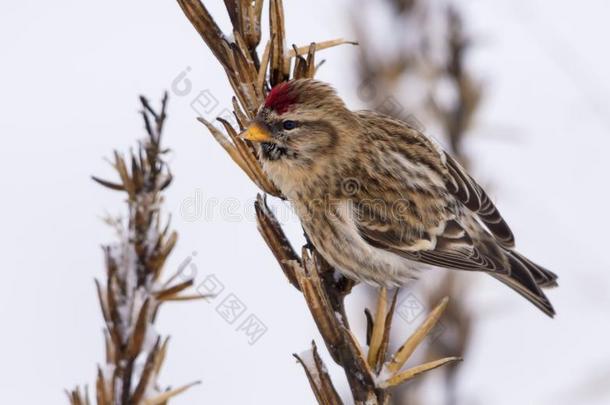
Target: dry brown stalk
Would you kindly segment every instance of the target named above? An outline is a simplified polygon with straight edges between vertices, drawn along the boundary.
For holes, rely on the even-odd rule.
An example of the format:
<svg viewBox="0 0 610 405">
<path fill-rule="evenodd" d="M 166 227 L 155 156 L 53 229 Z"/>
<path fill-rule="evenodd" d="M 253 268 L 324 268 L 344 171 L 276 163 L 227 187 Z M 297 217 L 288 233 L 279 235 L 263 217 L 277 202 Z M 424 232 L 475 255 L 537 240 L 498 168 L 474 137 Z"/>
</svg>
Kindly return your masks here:
<svg viewBox="0 0 610 405">
<path fill-rule="evenodd" d="M 456 89 L 457 100 L 451 106 L 442 107 L 433 96 L 430 100 L 430 107 L 443 127 L 450 144 L 451 151 L 461 162 L 466 167 L 467 159 L 463 152 L 463 140 L 471 125 L 482 98 L 482 87 L 472 76 L 465 65 L 465 55 L 470 44 L 464 33 L 464 29 L 462 19 L 457 9 L 450 7 L 447 11 L 447 21 L 449 33 L 447 46 L 448 50 L 447 63 L 441 71 L 441 74 L 448 78 Z"/>
<path fill-rule="evenodd" d="M 464 33 L 463 23 L 458 10 L 450 6 L 442 8 L 417 0 L 386 0 L 387 5 L 397 11 L 391 14 L 394 21 L 385 22 L 410 28 L 410 32 L 418 34 L 420 39 L 414 46 L 405 46 L 404 42 L 411 39 L 397 36 L 391 39 L 394 43 L 388 48 L 401 50 L 386 57 L 379 57 L 378 53 L 386 50 L 375 49 L 367 35 L 364 22 L 356 18 L 354 24 L 360 46 L 359 74 L 369 93 L 376 95 L 370 99 L 371 107 L 403 119 L 409 118 L 408 111 L 427 118 L 425 125 L 436 124 L 445 136 L 451 153 L 466 167 L 468 162 L 463 150 L 463 140 L 469 129 L 482 97 L 482 87 L 469 72 L 465 63 L 465 55 L 470 44 Z M 473 321 L 471 312 L 460 297 L 466 296 L 466 286 L 455 272 L 447 272 L 436 289 L 427 298 L 428 307 L 434 306 L 444 295 L 453 297 L 451 309 L 444 316 L 443 327 L 453 339 L 437 338 L 428 348 L 427 359 L 456 354 L 463 355 L 469 344 Z M 431 18 L 443 19 L 445 23 L 446 34 L 442 36 L 440 47 L 446 52 L 441 61 L 428 47 L 436 41 L 431 37 L 438 33 L 430 32 Z M 447 400 L 448 405 L 455 402 L 454 386 L 458 364 L 445 368 Z M 409 83 L 413 88 L 424 89 L 424 97 L 410 99 L 394 92 L 398 82 Z M 451 87 L 454 97 L 448 102 L 439 100 L 437 89 L 442 85 Z M 408 392 L 408 403 L 426 403 L 421 399 L 417 399 L 415 392 Z M 417 386 L 410 386 L 408 391 L 413 391 Z M 383 102 L 392 99 L 395 103 Z"/>
<path fill-rule="evenodd" d="M 235 129 L 226 121 L 220 120 L 226 132 L 224 133 L 202 118 L 198 118 L 236 163 L 259 188 L 266 193 L 281 198 L 281 194 L 264 174 L 258 161 L 253 145 L 237 136 L 251 120 L 270 89 L 277 84 L 295 78 L 314 77 L 316 70 L 315 57 L 318 50 L 350 42 L 339 39 L 301 46 L 292 45 L 292 50 L 285 47 L 285 21 L 282 0 L 270 0 L 269 5 L 269 40 L 265 45 L 262 57 L 258 55 L 258 46 L 261 39 L 261 15 L 262 1 L 224 0 L 233 26 L 233 41 L 224 35 L 200 0 L 177 0 L 183 11 L 224 69 L 235 96 L 233 100 L 234 112 L 239 128 Z M 401 368 L 408 355 L 397 368 L 396 363 L 389 369 L 389 360 L 395 358 L 387 354 L 391 321 L 396 301 L 397 291 L 388 309 L 387 292 L 382 290 L 375 319 L 368 319 L 373 339 L 370 343 L 367 355 L 351 331 L 344 307 L 344 300 L 356 283 L 344 277 L 334 269 L 310 246 L 304 247 L 300 256 L 296 253 L 266 203 L 265 198 L 259 195 L 255 204 L 259 230 L 291 284 L 302 293 L 331 357 L 345 372 L 352 394 L 351 404 L 387 404 L 390 399 L 390 388 L 411 379 L 419 373 L 459 359 L 452 357 L 429 363 L 401 372 Z M 314 344 L 311 349 L 296 356 L 304 368 L 315 396 L 320 404 L 341 404 L 342 400 L 338 395 Z M 439 320 L 435 317 L 416 332 L 418 339 L 429 331 L 428 326 Z"/>
<path fill-rule="evenodd" d="M 167 97 L 165 93 L 159 113 L 155 111 L 144 97 L 140 97 L 147 138 L 138 143 L 137 151 L 126 157 L 115 151 L 112 164 L 119 177 L 119 182 L 112 182 L 93 177 L 96 182 L 107 188 L 125 193 L 127 198 L 128 215 L 126 223 L 118 219 L 107 219 L 108 223 L 115 228 L 120 241 L 103 247 L 106 266 L 106 282 L 95 281 L 105 327 L 106 360 L 104 365 L 98 367 L 95 395 L 97 405 L 166 404 L 170 399 L 197 383 L 188 384 L 175 389 L 162 389 L 157 381 L 168 347 L 168 337 L 162 338 L 154 329 L 155 319 L 163 302 L 173 300 L 200 299 L 206 296 L 182 294 L 193 284 L 193 279 L 176 283 L 173 275 L 167 282 L 162 279 L 164 265 L 177 240 L 176 231 L 170 231 L 170 223 L 162 225 L 161 210 L 163 192 L 171 183 L 172 177 L 163 155 L 169 150 L 161 148 L 161 137 L 166 117 Z M 67 393 L 72 405 L 90 404 L 86 389 L 77 388 Z"/>
</svg>

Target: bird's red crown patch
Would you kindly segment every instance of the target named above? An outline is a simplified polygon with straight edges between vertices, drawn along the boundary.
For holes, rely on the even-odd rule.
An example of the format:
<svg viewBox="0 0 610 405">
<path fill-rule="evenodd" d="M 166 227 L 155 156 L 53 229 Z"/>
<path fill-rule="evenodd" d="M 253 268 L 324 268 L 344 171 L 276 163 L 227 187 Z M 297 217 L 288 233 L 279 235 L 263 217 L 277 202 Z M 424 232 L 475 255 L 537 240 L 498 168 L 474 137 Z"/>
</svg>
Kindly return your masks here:
<svg viewBox="0 0 610 405">
<path fill-rule="evenodd" d="M 277 114 L 282 114 L 289 110 L 297 101 L 297 96 L 294 90 L 289 82 L 285 82 L 277 85 L 271 89 L 265 100 L 265 107 L 274 110 Z"/>
</svg>

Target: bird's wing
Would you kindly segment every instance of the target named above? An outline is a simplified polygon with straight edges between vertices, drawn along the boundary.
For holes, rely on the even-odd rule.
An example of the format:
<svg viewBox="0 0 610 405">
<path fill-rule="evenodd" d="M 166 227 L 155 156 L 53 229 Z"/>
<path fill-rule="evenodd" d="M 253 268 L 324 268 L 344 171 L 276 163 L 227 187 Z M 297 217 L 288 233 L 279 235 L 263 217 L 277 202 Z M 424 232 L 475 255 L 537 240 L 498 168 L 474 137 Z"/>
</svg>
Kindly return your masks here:
<svg viewBox="0 0 610 405">
<path fill-rule="evenodd" d="M 474 240 L 463 226 L 455 219 L 443 221 L 437 229 L 424 231 L 417 228 L 407 221 L 393 217 L 372 215 L 370 208 L 362 209 L 362 204 L 356 203 L 354 207 L 355 212 L 354 219 L 356 227 L 361 237 L 368 243 L 374 247 L 388 251 L 413 261 L 435 266 L 465 270 L 489 271 L 494 273 L 505 274 L 508 268 L 504 254 L 494 243 L 483 243 L 479 240 Z"/>
<path fill-rule="evenodd" d="M 454 159 L 416 129 L 391 118 L 363 112 L 360 116 L 366 124 L 368 143 L 372 145 L 370 153 L 362 154 L 365 163 L 359 166 L 362 184 L 355 194 L 349 196 L 353 204 L 353 221 L 360 236 L 370 245 L 418 262 L 448 268 L 486 271 L 521 294 L 550 316 L 555 313 L 552 306 L 540 288 L 556 285 L 557 276 L 513 251 L 514 239 L 512 232 L 484 191 Z"/>
<path fill-rule="evenodd" d="M 359 116 L 370 125 L 370 136 L 382 140 L 381 144 L 392 143 L 395 150 L 399 150 L 411 164 L 421 163 L 433 170 L 442 173 L 446 190 L 450 193 L 462 204 L 475 214 L 496 239 L 499 244 L 508 249 L 513 248 L 515 244 L 513 233 L 491 200 L 480 185 L 471 177 L 459 163 L 448 154 L 432 139 L 426 136 L 418 129 L 405 122 L 377 113 L 369 111 L 360 111 Z M 386 128 L 383 134 L 379 135 L 379 128 Z"/>
<path fill-rule="evenodd" d="M 442 151 L 445 158 L 445 163 L 448 173 L 446 184 L 447 190 L 455 196 L 461 203 L 478 216 L 478 217 L 501 245 L 506 248 L 513 248 L 515 245 L 514 235 L 496 207 L 480 185 L 470 176 L 466 172 L 463 167 L 448 154 Z"/>
<path fill-rule="evenodd" d="M 540 288 L 557 286 L 555 274 L 537 265 L 515 252 L 504 249 L 482 225 L 468 214 L 459 219 L 446 220 L 442 228 L 428 232 L 413 230 L 412 226 L 405 221 L 397 221 L 380 216 L 376 218 L 371 215 L 370 208 L 363 211 L 354 203 L 355 211 L 354 219 L 356 228 L 363 239 L 372 246 L 392 253 L 413 261 L 440 267 L 464 270 L 485 271 L 509 286 L 534 304 L 551 317 L 555 312 L 550 302 Z"/>
<path fill-rule="evenodd" d="M 356 227 L 363 239 L 372 245 L 390 251 L 412 260 L 438 266 L 469 270 L 479 270 L 504 273 L 509 265 L 502 248 L 512 244 L 512 234 L 483 190 L 464 170 L 432 140 L 416 129 L 400 121 L 375 113 L 363 112 L 359 114 L 367 126 L 365 129 L 371 149 L 370 153 L 363 154 L 364 163 L 355 177 L 360 178 L 362 185 L 357 194 L 350 196 L 354 204 Z M 368 202 L 382 202 L 378 207 Z M 488 233 L 482 224 L 490 228 Z"/>
</svg>

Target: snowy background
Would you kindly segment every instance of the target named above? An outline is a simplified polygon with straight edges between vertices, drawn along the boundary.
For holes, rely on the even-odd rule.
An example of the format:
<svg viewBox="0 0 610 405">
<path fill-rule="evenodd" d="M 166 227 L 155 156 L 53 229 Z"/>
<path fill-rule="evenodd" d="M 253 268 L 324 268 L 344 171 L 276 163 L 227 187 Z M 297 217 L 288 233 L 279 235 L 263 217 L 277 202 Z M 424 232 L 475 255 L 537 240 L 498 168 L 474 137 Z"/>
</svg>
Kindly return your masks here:
<svg viewBox="0 0 610 405">
<path fill-rule="evenodd" d="M 110 177 L 113 171 L 103 159 L 115 148 L 126 151 L 143 133 L 136 96 L 143 93 L 155 101 L 177 81 L 190 84 L 189 90 L 170 92 L 169 118 L 164 143 L 173 149 L 170 164 L 176 179 L 167 194 L 166 207 L 181 238 L 169 264 L 170 270 L 189 257 L 201 280 L 213 273 L 225 286 L 225 294 L 234 293 L 269 329 L 254 345 L 215 311 L 218 301 L 165 305 L 159 319 L 157 331 L 173 336 L 161 383 L 175 386 L 199 379 L 203 383 L 175 400 L 174 404 L 312 404 L 314 400 L 304 374 L 291 355 L 307 348 L 312 338 L 320 340 L 301 297 L 286 281 L 255 228 L 251 205 L 257 190 L 197 122 L 190 102 L 203 92 L 219 102 L 208 114 L 211 119 L 230 106 L 230 90 L 220 69 L 174 1 L 84 2 L 62 0 L 0 3 L 0 129 L 5 151 L 0 161 L 2 277 L 0 287 L 0 392 L 6 404 L 65 404 L 63 388 L 93 382 L 96 364 L 103 359 L 102 322 L 92 279 L 103 274 L 101 245 L 114 237 L 99 217 L 123 212 L 122 198 L 92 183 L 89 174 Z M 610 266 L 608 228 L 610 120 L 610 60 L 606 42 L 610 35 L 610 6 L 603 0 L 545 2 L 541 0 L 472 0 L 459 2 L 475 42 L 470 66 L 486 83 L 486 95 L 473 133 L 466 141 L 475 176 L 485 183 L 516 234 L 520 250 L 560 275 L 560 288 L 549 293 L 559 315 L 550 321 L 506 287 L 481 275 L 473 276 L 472 301 L 481 308 L 472 344 L 460 374 L 458 396 L 462 404 L 610 404 Z M 289 43 L 353 36 L 347 12 L 352 2 L 313 0 L 308 2 L 285 0 Z M 355 48 L 347 46 L 324 52 L 327 61 L 319 77 L 334 84 L 352 108 L 363 107 L 356 94 Z M 221 1 L 206 2 L 225 28 L 229 25 Z M 298 225 L 285 208 L 284 222 L 292 235 L 298 236 Z M 362 317 L 357 306 L 352 317 Z M 367 293 L 359 286 L 355 296 Z"/>
</svg>

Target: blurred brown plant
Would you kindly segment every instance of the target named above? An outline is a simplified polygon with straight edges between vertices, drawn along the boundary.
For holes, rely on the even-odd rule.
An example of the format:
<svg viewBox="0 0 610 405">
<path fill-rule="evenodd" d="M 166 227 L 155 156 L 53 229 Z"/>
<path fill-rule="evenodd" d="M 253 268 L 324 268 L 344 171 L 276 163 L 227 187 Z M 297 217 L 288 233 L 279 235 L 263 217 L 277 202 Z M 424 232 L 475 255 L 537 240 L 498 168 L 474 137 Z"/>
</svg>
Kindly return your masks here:
<svg viewBox="0 0 610 405">
<path fill-rule="evenodd" d="M 389 332 L 397 294 L 396 290 L 388 310 L 386 289 L 380 290 L 375 318 L 369 318 L 369 351 L 365 354 L 350 328 L 344 306 L 344 298 L 351 292 L 354 282 L 344 277 L 327 263 L 311 245 L 304 247 L 300 256 L 295 252 L 266 203 L 260 194 L 255 204 L 259 229 L 291 284 L 302 293 L 332 358 L 345 372 L 352 394 L 352 402 L 359 404 L 387 404 L 390 399 L 390 389 L 421 373 L 459 359 L 451 356 L 402 371 L 402 367 L 418 345 L 436 323 L 448 303 L 444 298 L 422 325 L 392 357 L 388 355 Z M 225 130 L 225 134 L 203 118 L 198 118 L 235 162 L 263 192 L 282 198 L 279 191 L 263 173 L 252 144 L 238 136 L 251 120 L 270 89 L 279 83 L 292 79 L 314 77 L 318 66 L 315 62 L 316 51 L 350 42 L 340 39 L 300 46 L 293 45 L 291 49 L 285 47 L 285 23 L 282 0 L 269 1 L 269 38 L 260 57 L 257 48 L 261 39 L 261 16 L 263 0 L 224 0 L 233 28 L 233 41 L 225 36 L 200 0 L 177 0 L 183 11 L 224 69 L 234 93 L 233 102 L 234 114 L 239 127 L 234 129 L 228 121 L 218 118 Z M 300 355 L 295 355 L 304 368 L 317 400 L 321 404 L 342 404 L 341 400 L 318 353 L 316 345 L 312 343 L 312 348 Z"/>
<path fill-rule="evenodd" d="M 456 8 L 448 3 L 441 6 L 419 0 L 383 0 L 384 4 L 397 12 L 387 14 L 390 20 L 377 23 L 405 28 L 417 38 L 407 38 L 397 35 L 391 38 L 392 44 L 384 43 L 383 49 L 377 49 L 366 28 L 367 23 L 361 20 L 359 15 L 354 15 L 353 24 L 360 45 L 358 72 L 369 93 L 375 95 L 366 99 L 372 107 L 384 113 L 408 120 L 411 116 L 408 111 L 424 118 L 423 126 L 436 125 L 444 136 L 450 152 L 459 159 L 462 165 L 467 166 L 468 160 L 463 150 L 463 142 L 482 98 L 482 87 L 473 77 L 466 66 L 465 58 L 470 42 L 466 36 L 461 15 Z M 446 333 L 434 340 L 428 347 L 427 359 L 450 354 L 463 356 L 468 346 L 473 326 L 473 316 L 461 297 L 465 297 L 467 286 L 455 272 L 447 272 L 433 291 L 426 294 L 428 307 L 432 306 L 443 296 L 453 297 L 451 310 L 447 312 L 443 324 Z M 455 403 L 455 382 L 458 369 L 458 363 L 445 368 L 446 400 L 449 405 Z M 405 388 L 406 403 L 427 403 L 417 396 L 417 385 L 411 385 Z M 407 83 L 406 94 L 397 94 L 398 82 Z M 399 50 L 383 57 L 378 54 L 386 51 L 385 47 Z M 409 88 L 420 97 L 408 97 Z M 384 100 L 394 100 L 390 104 Z"/>
<path fill-rule="evenodd" d="M 173 389 L 161 389 L 157 380 L 167 352 L 169 337 L 162 338 L 154 329 L 154 324 L 161 305 L 165 302 L 206 298 L 201 295 L 188 295 L 183 293 L 194 283 L 192 279 L 177 281 L 181 268 L 164 282 L 161 277 L 166 260 L 174 248 L 177 238 L 176 231 L 170 231 L 169 222 L 162 226 L 161 211 L 163 200 L 163 191 L 171 184 L 172 176 L 163 157 L 169 150 L 161 148 L 161 137 L 166 117 L 167 97 L 165 93 L 159 113 L 155 111 L 144 97 L 140 97 L 147 138 L 138 143 L 137 153 L 131 152 L 127 158 L 115 151 L 112 165 L 119 177 L 120 182 L 113 182 L 93 177 L 96 182 L 109 189 L 124 192 L 127 198 L 128 217 L 125 224 L 119 219 L 108 218 L 106 222 L 114 228 L 120 241 L 103 247 L 106 266 L 106 283 L 95 282 L 105 325 L 105 341 L 106 357 L 104 366 L 98 366 L 95 392 L 97 405 L 167 404 L 169 399 L 181 393 L 196 383 L 192 383 Z M 66 393 L 72 405 L 90 404 L 86 389 L 76 388 Z"/>
</svg>

